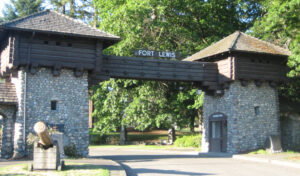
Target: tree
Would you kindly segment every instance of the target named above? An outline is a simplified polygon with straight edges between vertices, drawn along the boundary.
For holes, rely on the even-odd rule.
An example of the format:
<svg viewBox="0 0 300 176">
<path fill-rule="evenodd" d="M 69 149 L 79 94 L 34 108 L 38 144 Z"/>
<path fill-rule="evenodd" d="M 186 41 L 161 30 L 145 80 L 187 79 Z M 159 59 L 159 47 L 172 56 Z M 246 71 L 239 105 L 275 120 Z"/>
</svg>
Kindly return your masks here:
<svg viewBox="0 0 300 176">
<path fill-rule="evenodd" d="M 76 7 L 75 0 L 50 0 L 50 2 L 54 7 L 55 10 L 63 14 L 65 14 L 73 18 L 75 18 L 75 9 Z M 69 7 L 67 11 L 67 6 Z"/>
<path fill-rule="evenodd" d="M 254 21 L 260 14 L 259 4 L 253 1 L 239 0 L 235 1 L 219 0 L 213 0 L 209 1 L 203 0 L 193 1 L 173 0 L 175 1 L 163 0 L 159 1 L 155 0 L 95 0 L 95 4 L 100 20 L 100 29 L 120 36 L 124 40 L 105 51 L 106 54 L 111 54 L 127 56 L 131 56 L 134 50 L 142 48 L 157 50 L 170 50 L 182 53 L 182 58 L 195 52 L 205 47 L 238 29 L 244 31 L 255 22 Z M 184 83 L 145 81 L 133 81 L 130 88 L 122 86 L 127 85 L 127 80 L 109 80 L 110 84 L 117 83 L 124 81 L 123 84 L 115 84 L 114 90 L 128 89 L 123 92 L 126 99 L 126 104 L 118 111 L 123 113 L 123 115 L 119 114 L 122 119 L 122 123 L 130 124 L 134 124 L 136 128 L 141 130 L 153 126 L 166 126 L 175 123 L 179 126 L 189 125 L 192 131 L 193 129 L 194 121 L 201 110 L 197 110 L 203 105 L 199 102 L 201 95 L 196 95 L 197 89 L 192 84 Z M 101 99 L 95 97 L 94 101 L 100 104 L 107 102 L 114 104 L 120 103 L 119 99 L 110 97 L 110 101 L 106 100 L 108 97 Z M 102 120 L 104 125 L 108 126 L 117 121 L 105 120 L 105 117 L 109 118 L 109 115 L 105 116 L 95 113 L 94 117 Z M 100 84 L 100 87 L 108 83 L 104 82 Z M 111 114 L 115 110 L 109 110 Z M 100 96 L 95 93 L 94 97 Z"/>
<path fill-rule="evenodd" d="M 293 79 L 287 84 L 281 86 L 280 91 L 280 96 L 284 96 L 291 100 L 300 102 L 300 83 L 299 79 L 300 75 L 300 18 L 300 0 L 265 0 L 263 4 L 263 17 L 256 21 L 254 26 L 251 30 L 251 34 L 255 36 L 274 43 L 285 48 L 289 48 L 292 53 L 288 61 L 288 65 L 291 69 L 290 73 L 287 75 Z"/>
<path fill-rule="evenodd" d="M 5 21 L 12 20 L 16 18 L 25 16 L 43 10 L 42 5 L 43 1 L 41 0 L 11 0 L 11 5 L 7 4 L 5 5 L 5 9 L 3 10 L 4 18 Z"/>
<path fill-rule="evenodd" d="M 88 23 L 88 22 L 93 21 L 94 23 L 93 17 L 94 13 L 96 13 L 95 9 L 95 5 L 93 2 L 93 0 L 50 0 L 50 2 L 53 6 L 53 9 L 63 14 L 70 16 L 70 17 L 83 20 Z"/>
</svg>

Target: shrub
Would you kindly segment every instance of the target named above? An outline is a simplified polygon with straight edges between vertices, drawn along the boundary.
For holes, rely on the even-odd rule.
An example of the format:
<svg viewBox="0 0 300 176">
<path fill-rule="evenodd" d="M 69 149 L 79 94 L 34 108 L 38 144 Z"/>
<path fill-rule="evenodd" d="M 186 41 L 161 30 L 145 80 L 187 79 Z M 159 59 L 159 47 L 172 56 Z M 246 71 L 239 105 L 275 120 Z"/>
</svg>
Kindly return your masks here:
<svg viewBox="0 0 300 176">
<path fill-rule="evenodd" d="M 199 135 L 186 135 L 176 139 L 176 141 L 174 143 L 175 146 L 178 147 L 191 147 L 200 148 L 201 144 L 201 135 L 197 134 Z"/>
<path fill-rule="evenodd" d="M 34 135 L 33 133 L 29 133 L 27 137 L 26 143 L 27 141 L 27 147 L 32 148 L 33 148 L 33 146 L 34 142 L 38 142 L 39 139 L 38 136 Z"/>
<path fill-rule="evenodd" d="M 76 158 L 80 157 L 80 155 L 78 155 L 77 150 L 75 144 L 70 144 L 65 146 L 64 147 L 64 151 L 65 155 L 69 157 Z"/>
</svg>

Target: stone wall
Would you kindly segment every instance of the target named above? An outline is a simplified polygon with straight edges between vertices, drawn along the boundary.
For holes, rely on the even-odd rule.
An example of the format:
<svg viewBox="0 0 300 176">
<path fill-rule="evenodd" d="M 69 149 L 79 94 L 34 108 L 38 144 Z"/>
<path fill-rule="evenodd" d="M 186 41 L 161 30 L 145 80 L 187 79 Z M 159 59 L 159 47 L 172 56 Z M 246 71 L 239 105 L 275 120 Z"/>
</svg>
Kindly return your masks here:
<svg viewBox="0 0 300 176">
<path fill-rule="evenodd" d="M 62 68 L 60 76 L 53 76 L 52 69 L 42 68 L 35 74 L 26 73 L 24 70 L 20 69 L 18 74 L 18 78 L 14 78 L 12 82 L 15 82 L 17 94 L 19 101 L 19 105 L 16 123 L 15 146 L 17 150 L 21 151 L 20 144 L 23 146 L 22 138 L 23 134 L 22 130 L 25 126 L 26 132 L 26 137 L 31 132 L 33 132 L 33 125 L 40 120 L 50 124 L 63 125 L 63 128 L 65 145 L 70 144 L 75 144 L 79 154 L 86 156 L 88 153 L 88 140 L 89 136 L 88 125 L 88 73 L 86 72 L 80 77 L 75 77 L 73 70 L 63 69 Z M 51 101 L 57 101 L 57 110 L 51 110 Z M 24 116 L 25 114 L 26 122 L 24 126 L 23 122 Z M 26 95 L 22 93 L 26 91 Z M 24 106 L 24 99 L 26 103 Z"/>
<path fill-rule="evenodd" d="M 277 90 L 270 87 L 267 83 L 263 83 L 259 88 L 251 81 L 247 86 L 243 87 L 239 81 L 236 81 L 230 84 L 230 88 L 226 90 L 223 96 L 211 96 L 205 95 L 204 99 L 203 116 L 202 152 L 209 152 L 209 116 L 214 113 L 218 112 L 223 113 L 227 116 L 227 152 L 232 153 L 239 153 L 253 150 L 264 147 L 266 141 L 269 135 L 275 134 L 279 134 L 278 99 Z M 255 113 L 255 107 L 259 107 L 258 114 Z"/>
<path fill-rule="evenodd" d="M 15 120 L 16 106 L 14 105 L 4 105 L 0 104 L 0 114 L 1 114 L 3 118 L 2 127 L 3 127 L 2 132 L 2 139 L 1 143 L 2 143 L 0 151 L 0 158 L 5 158 L 7 159 L 12 157 L 13 155 L 13 142 L 14 126 Z"/>
<path fill-rule="evenodd" d="M 300 151 L 300 114 L 298 113 L 285 113 L 287 114 L 282 114 L 280 124 L 281 122 L 281 134 L 282 146 L 284 150 L 293 150 Z"/>
</svg>

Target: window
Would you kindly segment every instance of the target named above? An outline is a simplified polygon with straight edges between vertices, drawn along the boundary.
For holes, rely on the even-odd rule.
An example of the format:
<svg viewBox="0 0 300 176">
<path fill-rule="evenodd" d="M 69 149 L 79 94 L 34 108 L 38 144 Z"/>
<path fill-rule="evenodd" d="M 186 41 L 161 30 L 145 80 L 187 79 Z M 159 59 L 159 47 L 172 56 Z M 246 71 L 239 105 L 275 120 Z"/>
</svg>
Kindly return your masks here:
<svg viewBox="0 0 300 176">
<path fill-rule="evenodd" d="M 256 116 L 260 114 L 260 107 L 259 106 L 255 106 L 254 108 L 255 114 Z"/>
<path fill-rule="evenodd" d="M 214 139 L 222 137 L 221 136 L 221 121 L 215 121 L 213 122 L 212 123 L 212 138 Z"/>
<path fill-rule="evenodd" d="M 72 43 L 68 43 L 68 47 L 72 47 Z"/>
<path fill-rule="evenodd" d="M 56 46 L 60 46 L 62 44 L 60 42 L 56 42 Z"/>
<path fill-rule="evenodd" d="M 49 44 L 49 42 L 48 41 L 44 41 L 44 44 Z"/>
<path fill-rule="evenodd" d="M 57 110 L 57 101 L 51 101 L 51 110 Z"/>
</svg>

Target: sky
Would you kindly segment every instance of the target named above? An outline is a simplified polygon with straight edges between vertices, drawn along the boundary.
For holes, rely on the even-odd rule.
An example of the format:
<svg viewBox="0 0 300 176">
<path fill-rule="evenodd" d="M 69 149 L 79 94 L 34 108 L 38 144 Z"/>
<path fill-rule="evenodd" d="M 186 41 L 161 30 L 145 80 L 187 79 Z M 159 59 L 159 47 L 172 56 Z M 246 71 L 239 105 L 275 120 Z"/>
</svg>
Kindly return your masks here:
<svg viewBox="0 0 300 176">
<path fill-rule="evenodd" d="M 3 16 L 2 12 L 4 8 L 4 4 L 8 3 L 11 1 L 9 0 L 0 0 L 0 17 L 4 17 Z"/>
</svg>

